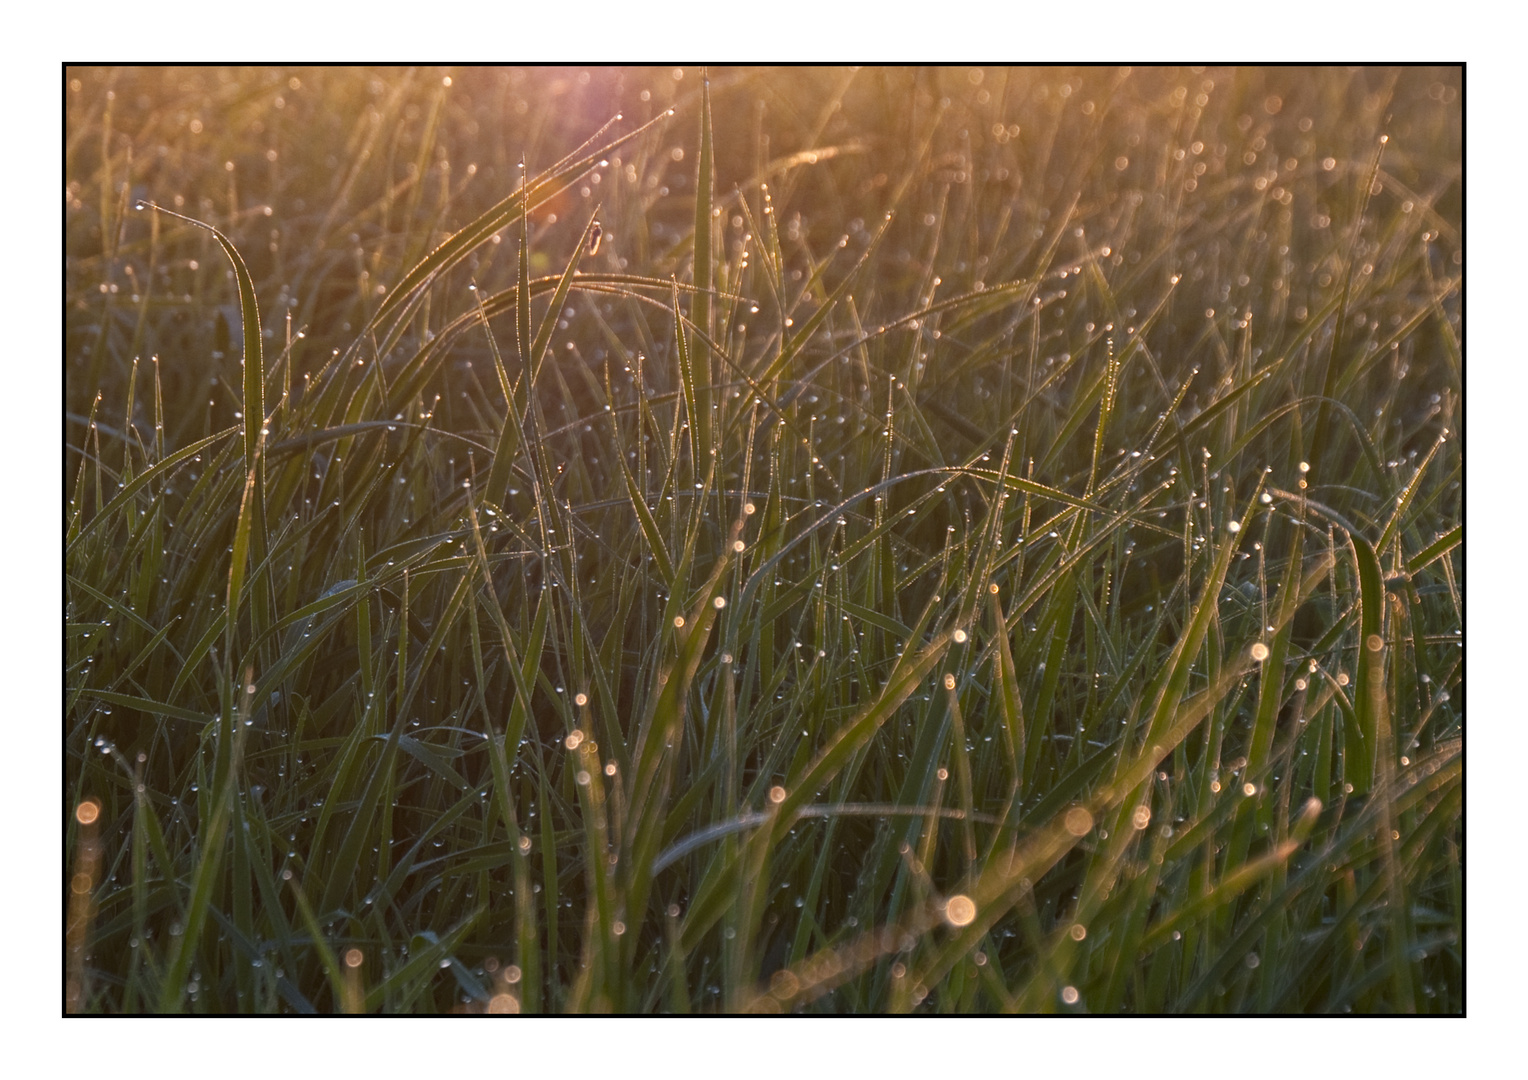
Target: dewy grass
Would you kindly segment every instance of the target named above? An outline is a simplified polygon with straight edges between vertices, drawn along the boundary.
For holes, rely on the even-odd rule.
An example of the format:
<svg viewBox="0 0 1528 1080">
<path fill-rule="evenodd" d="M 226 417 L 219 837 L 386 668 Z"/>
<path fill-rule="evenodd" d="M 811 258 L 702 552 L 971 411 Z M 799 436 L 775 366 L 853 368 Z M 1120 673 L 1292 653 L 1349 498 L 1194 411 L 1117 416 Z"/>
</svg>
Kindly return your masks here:
<svg viewBox="0 0 1528 1080">
<path fill-rule="evenodd" d="M 1460 126 L 1458 69 L 459 70 L 81 68 L 67 71 L 66 703 L 69 1008 L 84 1012 L 761 1012 L 1456 1013 L 1463 1011 Z"/>
</svg>

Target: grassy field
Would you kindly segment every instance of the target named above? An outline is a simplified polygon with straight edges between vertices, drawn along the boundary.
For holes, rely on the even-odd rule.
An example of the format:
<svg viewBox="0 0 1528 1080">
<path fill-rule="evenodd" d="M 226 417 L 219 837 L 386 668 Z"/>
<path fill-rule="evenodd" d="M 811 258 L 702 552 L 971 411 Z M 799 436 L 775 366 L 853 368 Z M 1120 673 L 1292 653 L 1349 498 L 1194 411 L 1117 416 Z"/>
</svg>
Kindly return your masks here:
<svg viewBox="0 0 1528 1080">
<path fill-rule="evenodd" d="M 65 71 L 66 1008 L 81 1012 L 1462 1013 L 1461 72 L 1457 69 L 948 69 L 77 68 Z"/>
</svg>

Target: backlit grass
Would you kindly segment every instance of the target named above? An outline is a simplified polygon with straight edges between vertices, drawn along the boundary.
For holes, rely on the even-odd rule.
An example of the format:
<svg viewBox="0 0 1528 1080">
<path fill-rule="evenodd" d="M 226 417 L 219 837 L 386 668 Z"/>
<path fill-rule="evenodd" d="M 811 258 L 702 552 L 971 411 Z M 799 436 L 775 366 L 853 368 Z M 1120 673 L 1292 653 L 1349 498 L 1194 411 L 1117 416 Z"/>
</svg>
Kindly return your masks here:
<svg viewBox="0 0 1528 1080">
<path fill-rule="evenodd" d="M 73 69 L 66 71 L 66 713 L 69 1008 L 94 1012 L 1462 1012 L 1460 73 L 1457 69 L 960 69 Z"/>
</svg>

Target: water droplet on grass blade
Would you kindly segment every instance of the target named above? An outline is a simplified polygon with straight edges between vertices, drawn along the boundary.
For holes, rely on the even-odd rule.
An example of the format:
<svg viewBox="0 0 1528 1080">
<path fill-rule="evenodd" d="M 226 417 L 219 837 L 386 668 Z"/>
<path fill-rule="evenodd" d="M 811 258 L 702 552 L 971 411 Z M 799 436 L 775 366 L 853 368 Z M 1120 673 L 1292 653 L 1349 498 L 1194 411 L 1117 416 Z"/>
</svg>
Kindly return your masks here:
<svg viewBox="0 0 1528 1080">
<path fill-rule="evenodd" d="M 976 905 L 970 897 L 963 894 L 957 894 L 946 901 L 944 908 L 944 917 L 953 927 L 964 927 L 973 922 L 977 913 Z"/>
</svg>

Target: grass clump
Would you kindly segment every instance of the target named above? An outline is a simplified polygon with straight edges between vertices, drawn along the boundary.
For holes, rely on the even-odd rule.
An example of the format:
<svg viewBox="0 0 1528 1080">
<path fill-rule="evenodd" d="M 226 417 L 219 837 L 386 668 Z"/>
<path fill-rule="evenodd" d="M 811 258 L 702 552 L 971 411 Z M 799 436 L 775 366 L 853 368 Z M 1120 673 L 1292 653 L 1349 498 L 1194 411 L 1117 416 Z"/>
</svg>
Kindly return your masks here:
<svg viewBox="0 0 1528 1080">
<path fill-rule="evenodd" d="M 1066 69 L 522 70 L 148 69 L 67 71 L 67 785 L 71 1009 L 104 1012 L 1461 1012 L 1461 847 L 1460 72 L 1456 69 Z"/>
</svg>

